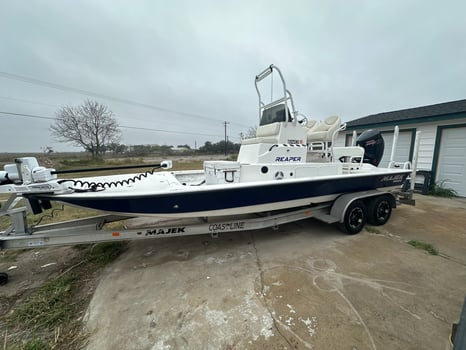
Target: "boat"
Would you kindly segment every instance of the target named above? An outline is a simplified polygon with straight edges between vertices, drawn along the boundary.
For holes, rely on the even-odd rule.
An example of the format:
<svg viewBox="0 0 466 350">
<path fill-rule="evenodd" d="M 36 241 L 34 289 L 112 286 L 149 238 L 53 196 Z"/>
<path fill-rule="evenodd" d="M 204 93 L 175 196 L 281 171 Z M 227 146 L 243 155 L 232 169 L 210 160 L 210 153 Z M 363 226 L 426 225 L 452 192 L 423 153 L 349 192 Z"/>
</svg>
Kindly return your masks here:
<svg viewBox="0 0 466 350">
<path fill-rule="evenodd" d="M 157 165 L 158 170 L 140 174 L 119 174 L 71 179 L 60 179 L 58 171 L 39 166 L 36 159 L 31 157 L 20 158 L 0 172 L 0 193 L 18 193 L 27 200 L 34 214 L 50 208 L 53 201 L 125 216 L 151 216 L 173 218 L 198 218 L 266 212 L 310 206 L 333 201 L 344 194 L 402 185 L 412 171 L 409 161 L 401 164 L 393 161 L 385 168 L 378 166 L 383 154 L 384 143 L 380 133 L 371 129 L 362 133 L 351 146 L 335 147 L 336 136 L 346 127 L 339 117 L 330 117 L 320 122 L 311 120 L 295 109 L 294 101 L 281 72 L 276 66 L 272 65 L 255 77 L 255 85 L 259 102 L 259 123 L 255 137 L 242 140 L 241 147 L 236 161 L 205 161 L 201 170 L 185 171 L 171 171 L 171 161 L 164 161 Z M 262 81 L 277 73 L 282 85 L 280 97 L 269 103 L 265 103 L 261 93 Z"/>
</svg>

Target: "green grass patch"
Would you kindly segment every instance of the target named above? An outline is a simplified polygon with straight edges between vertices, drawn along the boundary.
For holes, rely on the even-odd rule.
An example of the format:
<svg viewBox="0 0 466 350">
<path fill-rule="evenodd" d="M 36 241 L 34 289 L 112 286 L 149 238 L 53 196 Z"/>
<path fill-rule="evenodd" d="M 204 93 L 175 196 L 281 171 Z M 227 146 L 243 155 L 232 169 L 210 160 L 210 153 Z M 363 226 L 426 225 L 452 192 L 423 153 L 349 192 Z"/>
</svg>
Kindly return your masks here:
<svg viewBox="0 0 466 350">
<path fill-rule="evenodd" d="M 16 262 L 18 258 L 25 250 L 20 249 L 17 249 L 13 250 L 8 250 L 0 251 L 0 262 Z"/>
<path fill-rule="evenodd" d="M 29 349 L 75 349 L 80 348 L 77 344 L 84 340 L 82 316 L 92 294 L 83 291 L 88 289 L 86 284 L 90 276 L 99 269 L 117 258 L 126 248 L 126 242 L 110 242 L 91 245 L 80 245 L 75 247 L 82 252 L 77 259 L 71 262 L 69 267 L 57 277 L 49 279 L 40 287 L 31 292 L 27 297 L 17 302 L 10 313 L 0 316 L 0 325 L 4 321 L 12 337 L 8 339 L 8 349 L 18 349 L 22 350 Z"/>
<path fill-rule="evenodd" d="M 28 224 L 31 225 L 45 224 L 71 220 L 95 216 L 102 213 L 94 210 L 64 205 L 60 203 L 56 202 L 52 202 L 52 209 L 43 212 L 43 213 L 34 215 L 32 214 L 28 214 L 27 217 Z"/>
<path fill-rule="evenodd" d="M 51 350 L 52 348 L 51 344 L 46 343 L 40 339 L 33 339 L 35 340 L 30 340 L 20 346 L 16 346 L 8 349 L 15 350 Z"/>
<path fill-rule="evenodd" d="M 124 158 L 106 159 L 98 158 L 100 159 L 86 158 L 70 158 L 59 160 L 59 166 L 60 170 L 71 169 L 79 167 L 84 168 L 89 167 L 101 167 L 116 166 L 144 164 L 143 158 Z"/>
<path fill-rule="evenodd" d="M 173 167 L 170 171 L 187 170 L 198 170 L 203 169 L 203 161 L 201 160 L 194 160 L 189 159 L 191 160 L 175 161 L 173 163 Z"/>
<path fill-rule="evenodd" d="M 64 205 L 60 203 L 56 202 L 52 202 L 52 209 L 44 211 L 45 212 L 35 215 L 28 212 L 26 218 L 28 226 L 40 225 L 71 220 L 94 216 L 101 214 L 100 212 L 93 210 Z M 5 230 L 10 226 L 11 222 L 10 216 L 0 216 L 0 230 Z M 27 205 L 23 199 L 14 207 L 17 208 Z"/>
<path fill-rule="evenodd" d="M 73 302 L 72 297 L 74 286 L 76 288 L 77 276 L 70 274 L 66 274 L 61 277 L 49 280 L 28 297 L 15 309 L 11 317 L 12 324 L 16 326 L 21 325 L 33 330 L 48 328 L 54 328 L 65 322 L 69 321 L 73 316 L 76 310 L 77 304 Z"/>
<path fill-rule="evenodd" d="M 71 271 L 48 281 L 41 286 L 15 309 L 10 319 L 11 323 L 16 326 L 21 325 L 25 326 L 30 329 L 39 330 L 46 328 L 53 328 L 71 320 L 80 306 L 73 297 L 78 288 L 81 278 L 86 272 L 81 269 L 76 272 Z M 95 264 L 98 266 L 103 266 L 116 259 L 124 250 L 127 245 L 123 242 L 109 242 L 90 245 L 80 247 L 81 250 L 85 250 L 83 260 L 85 265 L 90 268 L 90 264 Z"/>
<path fill-rule="evenodd" d="M 118 242 L 105 242 L 97 244 L 91 247 L 87 255 L 88 261 L 95 263 L 102 266 L 105 265 L 114 260 L 126 249 L 127 244 L 122 241 Z"/>
<path fill-rule="evenodd" d="M 423 242 L 421 241 L 413 240 L 409 240 L 411 241 L 406 242 L 410 245 L 418 249 L 421 249 L 427 251 L 429 254 L 434 255 L 438 255 L 438 251 L 432 244 Z"/>
<path fill-rule="evenodd" d="M 101 166 L 105 165 L 105 161 L 103 159 L 81 158 L 70 158 L 66 159 L 62 159 L 60 160 L 59 161 L 60 168 L 65 168 L 82 167 Z"/>
<path fill-rule="evenodd" d="M 379 234 L 381 233 L 380 230 L 373 226 L 370 226 L 366 225 L 365 227 L 366 231 L 370 233 Z"/>
</svg>

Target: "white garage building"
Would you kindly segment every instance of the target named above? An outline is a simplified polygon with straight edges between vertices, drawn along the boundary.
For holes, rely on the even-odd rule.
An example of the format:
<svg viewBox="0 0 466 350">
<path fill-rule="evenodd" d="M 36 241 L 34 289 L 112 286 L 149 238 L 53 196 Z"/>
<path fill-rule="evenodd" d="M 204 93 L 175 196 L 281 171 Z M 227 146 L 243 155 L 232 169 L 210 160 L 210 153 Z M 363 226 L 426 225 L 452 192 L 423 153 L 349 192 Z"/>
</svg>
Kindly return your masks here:
<svg viewBox="0 0 466 350">
<path fill-rule="evenodd" d="M 393 138 L 394 127 L 398 125 L 400 130 L 395 161 L 401 161 L 412 160 L 416 130 L 421 132 L 420 147 L 418 157 L 418 169 L 431 178 L 429 184 L 437 183 L 443 187 L 453 189 L 461 196 L 466 197 L 466 99 L 450 102 L 371 115 L 348 122 L 346 131 L 341 132 L 337 140 L 336 145 L 350 144 L 354 129 L 359 133 L 368 129 L 376 129 L 381 131 L 385 142 L 385 151 L 382 165 L 387 165 L 390 156 Z"/>
</svg>

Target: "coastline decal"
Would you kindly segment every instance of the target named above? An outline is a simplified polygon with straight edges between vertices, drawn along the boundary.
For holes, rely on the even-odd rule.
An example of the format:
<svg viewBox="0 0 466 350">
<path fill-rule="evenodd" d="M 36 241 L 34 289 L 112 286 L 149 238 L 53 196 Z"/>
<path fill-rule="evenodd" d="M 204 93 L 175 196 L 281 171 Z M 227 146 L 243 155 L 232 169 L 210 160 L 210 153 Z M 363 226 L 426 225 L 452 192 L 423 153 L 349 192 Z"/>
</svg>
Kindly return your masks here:
<svg viewBox="0 0 466 350">
<path fill-rule="evenodd" d="M 210 232 L 223 231 L 230 231 L 244 229 L 244 226 L 245 222 L 243 221 L 238 221 L 240 222 L 222 223 L 214 223 L 209 225 L 208 229 Z"/>
</svg>

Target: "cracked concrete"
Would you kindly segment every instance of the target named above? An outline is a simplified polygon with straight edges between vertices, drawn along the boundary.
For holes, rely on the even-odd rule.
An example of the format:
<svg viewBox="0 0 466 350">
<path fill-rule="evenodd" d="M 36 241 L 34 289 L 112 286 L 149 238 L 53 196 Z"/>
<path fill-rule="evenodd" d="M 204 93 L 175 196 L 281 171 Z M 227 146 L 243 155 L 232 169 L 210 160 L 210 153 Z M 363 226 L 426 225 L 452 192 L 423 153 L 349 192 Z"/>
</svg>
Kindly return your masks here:
<svg viewBox="0 0 466 350">
<path fill-rule="evenodd" d="M 446 349 L 452 322 L 457 322 L 466 288 L 466 203 L 460 200 L 448 200 L 419 196 L 417 207 L 403 206 L 395 210 L 389 223 L 370 234 L 367 230 L 356 236 L 346 236 L 332 226 L 311 220 L 281 226 L 278 231 L 264 230 L 220 235 L 216 240 L 206 236 L 183 237 L 132 242 L 128 251 L 105 271 L 87 312 L 87 328 L 90 333 L 88 349 L 380 349 Z M 405 243 L 412 238 L 431 243 L 441 252 L 441 256 L 432 256 Z"/>
</svg>

